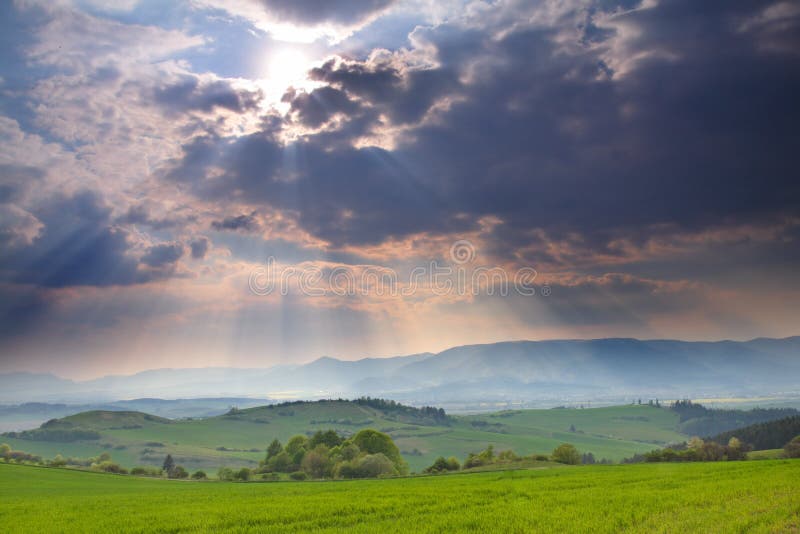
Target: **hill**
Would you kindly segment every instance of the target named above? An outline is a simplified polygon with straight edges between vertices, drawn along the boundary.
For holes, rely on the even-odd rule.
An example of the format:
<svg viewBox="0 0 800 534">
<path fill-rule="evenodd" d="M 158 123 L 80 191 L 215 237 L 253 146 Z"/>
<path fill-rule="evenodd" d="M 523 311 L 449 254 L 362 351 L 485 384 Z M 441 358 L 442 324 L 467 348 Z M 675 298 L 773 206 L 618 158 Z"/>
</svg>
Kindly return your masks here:
<svg viewBox="0 0 800 534">
<path fill-rule="evenodd" d="M 793 416 L 782 419 L 760 423 L 718 434 L 710 439 L 719 443 L 727 443 L 730 438 L 735 437 L 741 441 L 752 446 L 756 450 L 779 449 L 795 437 L 800 435 L 800 416 Z"/>
<path fill-rule="evenodd" d="M 284 442 L 293 435 L 333 429 L 343 435 L 350 435 L 363 428 L 374 428 L 387 433 L 394 439 L 412 470 L 420 471 L 439 456 L 465 457 L 469 452 L 478 452 L 491 443 L 498 450 L 512 449 L 520 454 L 548 453 L 561 443 L 572 442 L 583 452 L 592 452 L 598 460 L 604 458 L 615 460 L 652 449 L 653 445 L 687 439 L 676 431 L 679 416 L 669 410 L 644 405 L 583 409 L 519 410 L 467 416 L 447 416 L 436 410 L 422 410 L 383 401 L 335 401 L 294 402 L 243 409 L 233 409 L 224 415 L 194 420 L 169 420 L 140 413 L 99 411 L 89 412 L 51 421 L 32 431 L 5 434 L 2 439 L 16 449 L 50 457 L 59 453 L 65 456 L 90 457 L 109 450 L 115 460 L 129 467 L 135 465 L 160 465 L 167 453 L 189 469 L 216 469 L 219 465 L 252 466 L 262 459 L 267 444 L 276 438 Z M 93 432 L 87 439 L 70 439 L 59 442 L 48 439 L 48 432 Z"/>
<path fill-rule="evenodd" d="M 389 358 L 370 358 L 348 361 L 325 357 L 307 364 L 259 369 L 216 368 L 151 370 L 128 376 L 111 376 L 80 382 L 61 379 L 53 376 L 22 373 L 0 376 L 0 402 L 50 401 L 93 402 L 148 396 L 165 398 L 255 396 L 270 399 L 375 396 L 389 397 L 414 405 L 426 404 L 474 410 L 499 405 L 509 408 L 511 403 L 534 403 L 555 405 L 569 401 L 591 400 L 608 404 L 624 402 L 636 397 L 682 398 L 702 395 L 762 395 L 798 390 L 800 371 L 800 336 L 782 339 L 757 339 L 749 341 L 690 342 L 667 340 L 606 339 L 586 340 L 520 341 L 456 347 L 434 354 L 427 353 Z"/>
<path fill-rule="evenodd" d="M 800 461 L 769 461 L 576 467 L 377 480 L 316 483 L 312 482 L 243 483 L 170 481 L 47 468 L 0 464 L 0 493 L 3 497 L 0 518 L 8 532 L 40 532 L 52 530 L 54 524 L 65 531 L 109 533 L 154 531 L 165 532 L 205 531 L 266 532 L 383 532 L 387 531 L 432 532 L 488 531 L 499 532 L 790 532 L 797 529 L 797 481 L 800 476 Z"/>
</svg>

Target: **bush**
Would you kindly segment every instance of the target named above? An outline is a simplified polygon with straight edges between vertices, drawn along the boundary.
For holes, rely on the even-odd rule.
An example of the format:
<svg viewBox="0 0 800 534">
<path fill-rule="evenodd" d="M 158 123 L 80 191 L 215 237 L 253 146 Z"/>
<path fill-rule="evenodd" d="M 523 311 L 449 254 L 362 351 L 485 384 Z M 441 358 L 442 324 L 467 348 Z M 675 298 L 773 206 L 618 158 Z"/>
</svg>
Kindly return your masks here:
<svg viewBox="0 0 800 534">
<path fill-rule="evenodd" d="M 298 481 L 302 481 L 307 479 L 308 477 L 306 473 L 302 471 L 296 471 L 298 472 L 294 472 L 289 475 L 292 480 Z"/>
<path fill-rule="evenodd" d="M 162 475 L 162 470 L 154 467 L 137 466 L 131 469 L 130 474 L 138 476 L 159 477 L 163 476 Z"/>
<path fill-rule="evenodd" d="M 433 464 L 424 470 L 424 472 L 429 473 L 440 473 L 452 471 L 456 471 L 460 469 L 460 465 L 457 459 L 453 457 L 446 459 L 441 456 L 435 460 Z"/>
<path fill-rule="evenodd" d="M 194 480 L 207 480 L 207 475 L 204 471 L 200 470 L 194 472 L 190 477 Z"/>
<path fill-rule="evenodd" d="M 177 465 L 171 470 L 169 474 L 168 473 L 169 478 L 176 479 L 185 479 L 189 477 L 189 473 L 183 466 Z"/>
<path fill-rule="evenodd" d="M 250 469 L 244 467 L 239 470 L 240 471 L 235 472 L 234 479 L 237 480 L 242 481 L 246 481 L 250 480 L 251 474 L 251 473 Z"/>
<path fill-rule="evenodd" d="M 573 444 L 565 443 L 560 445 L 553 451 L 552 456 L 553 461 L 560 463 L 571 465 L 578 465 L 581 461 L 581 456 Z"/>
<path fill-rule="evenodd" d="M 235 478 L 235 472 L 231 468 L 225 467 L 220 467 L 217 472 L 217 476 L 219 480 L 224 481 L 233 481 Z"/>
<path fill-rule="evenodd" d="M 800 458 L 800 435 L 794 438 L 784 446 L 784 453 L 785 457 L 790 458 Z"/>
<path fill-rule="evenodd" d="M 92 464 L 91 469 L 93 470 L 111 473 L 122 474 L 127 474 L 128 471 L 117 464 L 109 460 L 98 463 Z"/>
</svg>

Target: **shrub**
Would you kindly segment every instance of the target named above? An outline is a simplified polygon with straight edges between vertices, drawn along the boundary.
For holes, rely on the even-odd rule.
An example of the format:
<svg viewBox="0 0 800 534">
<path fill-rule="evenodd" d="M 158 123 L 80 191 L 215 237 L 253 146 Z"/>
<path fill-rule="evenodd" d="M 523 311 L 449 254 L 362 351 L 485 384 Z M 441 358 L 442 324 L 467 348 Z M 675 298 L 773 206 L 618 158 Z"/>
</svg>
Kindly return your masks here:
<svg viewBox="0 0 800 534">
<path fill-rule="evenodd" d="M 162 475 L 162 470 L 154 467 L 137 466 L 131 469 L 130 474 L 138 476 L 159 477 L 163 476 Z"/>
<path fill-rule="evenodd" d="M 168 473 L 169 478 L 178 479 L 185 479 L 189 477 L 189 472 L 182 466 L 178 465 L 173 468 L 169 474 Z"/>
<path fill-rule="evenodd" d="M 235 480 L 243 481 L 247 481 L 250 480 L 251 474 L 251 470 L 245 467 L 244 467 L 239 470 L 240 471 L 235 472 L 234 476 Z"/>
<path fill-rule="evenodd" d="M 424 470 L 424 472 L 429 473 L 440 473 L 452 471 L 456 471 L 460 469 L 460 465 L 457 459 L 453 457 L 446 459 L 441 456 L 435 460 L 433 464 Z"/>
<path fill-rule="evenodd" d="M 231 481 L 235 479 L 235 472 L 231 468 L 225 467 L 220 467 L 217 472 L 217 476 L 219 480 L 224 481 Z"/>
<path fill-rule="evenodd" d="M 308 478 L 306 473 L 302 471 L 296 471 L 298 472 L 294 472 L 289 475 L 292 480 L 298 481 L 302 481 L 307 479 Z"/>
<path fill-rule="evenodd" d="M 800 435 L 794 438 L 784 446 L 784 453 L 785 457 L 790 458 L 800 458 Z"/>
<path fill-rule="evenodd" d="M 578 465 L 581 461 L 581 457 L 577 449 L 571 444 L 565 443 L 560 445 L 553 451 L 552 456 L 553 461 L 560 463 L 571 465 Z"/>
<path fill-rule="evenodd" d="M 207 475 L 204 471 L 200 470 L 194 472 L 190 477 L 194 480 L 207 480 Z"/>
<path fill-rule="evenodd" d="M 117 464 L 109 460 L 108 460 L 97 463 L 92 464 L 91 469 L 93 470 L 111 473 L 122 474 L 127 474 L 128 471 Z"/>
</svg>

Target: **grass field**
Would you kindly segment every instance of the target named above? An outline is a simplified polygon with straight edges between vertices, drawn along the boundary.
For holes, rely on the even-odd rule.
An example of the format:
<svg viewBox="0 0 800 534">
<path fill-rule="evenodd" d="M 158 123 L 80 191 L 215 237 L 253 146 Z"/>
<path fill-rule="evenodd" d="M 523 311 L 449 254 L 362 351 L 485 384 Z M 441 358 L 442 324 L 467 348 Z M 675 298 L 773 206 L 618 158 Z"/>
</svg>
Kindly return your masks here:
<svg viewBox="0 0 800 534">
<path fill-rule="evenodd" d="M 537 532 L 800 532 L 800 460 L 766 460 L 757 462 L 735 462 L 565 467 L 558 469 L 495 472 L 395 479 L 330 482 L 229 483 L 158 480 L 56 469 L 0 464 L 0 531 L 7 532 L 283 532 L 364 532 L 383 531 L 456 532 L 460 531 Z"/>
<path fill-rule="evenodd" d="M 6 442 L 14 448 L 51 458 L 58 454 L 76 457 L 91 457 L 108 450 L 116 461 L 127 467 L 138 465 L 160 465 L 167 452 L 187 468 L 215 471 L 218 466 L 254 466 L 263 456 L 267 444 L 276 437 L 284 442 L 293 435 L 332 428 L 346 435 L 368 427 L 390 433 L 412 470 L 419 471 L 430 464 L 438 456 L 455 456 L 462 459 L 470 452 L 478 452 L 491 443 L 499 450 L 512 449 L 519 454 L 549 453 L 560 443 L 571 442 L 582 452 L 591 452 L 597 457 L 617 461 L 634 454 L 648 451 L 671 441 L 683 441 L 688 437 L 676 432 L 677 414 L 668 410 L 647 406 L 622 406 L 586 409 L 522 410 L 453 418 L 450 426 L 431 426 L 396 421 L 391 415 L 369 407 L 346 402 L 300 404 L 287 407 L 262 407 L 243 410 L 235 416 L 223 416 L 184 421 L 145 419 L 143 415 L 108 412 L 90 412 L 64 418 L 76 426 L 98 430 L 102 436 L 100 440 L 74 443 L 45 442 L 0 437 L 0 442 Z M 163 446 L 149 446 L 153 441 Z"/>
</svg>

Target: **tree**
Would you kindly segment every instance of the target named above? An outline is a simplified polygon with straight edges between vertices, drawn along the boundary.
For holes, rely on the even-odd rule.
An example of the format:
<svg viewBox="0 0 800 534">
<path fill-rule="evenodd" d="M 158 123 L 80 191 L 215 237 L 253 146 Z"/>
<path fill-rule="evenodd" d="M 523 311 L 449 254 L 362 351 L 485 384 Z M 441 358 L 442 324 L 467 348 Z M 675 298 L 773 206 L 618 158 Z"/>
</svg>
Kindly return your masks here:
<svg viewBox="0 0 800 534">
<path fill-rule="evenodd" d="M 12 449 L 11 448 L 8 444 L 4 443 L 0 445 L 0 457 L 5 458 L 10 453 Z"/>
<path fill-rule="evenodd" d="M 250 480 L 251 473 L 250 469 L 244 467 L 239 470 L 240 471 L 235 472 L 234 477 L 235 480 L 246 481 Z"/>
<path fill-rule="evenodd" d="M 726 455 L 728 460 L 743 460 L 746 456 L 746 452 L 745 448 L 742 443 L 739 439 L 735 437 L 731 437 L 728 442 L 726 449 Z"/>
<path fill-rule="evenodd" d="M 313 478 L 323 478 L 331 474 L 332 464 L 328 454 L 328 449 L 324 444 L 320 444 L 312 450 L 307 452 L 303 457 L 301 465 L 303 471 Z"/>
<path fill-rule="evenodd" d="M 200 470 L 199 470 L 194 472 L 191 476 L 192 479 L 197 480 L 205 480 L 207 479 L 207 475 L 204 471 Z"/>
<path fill-rule="evenodd" d="M 278 439 L 274 439 L 270 444 L 267 449 L 266 461 L 269 461 L 273 457 L 283 451 L 283 447 L 281 443 Z"/>
<path fill-rule="evenodd" d="M 162 470 L 169 476 L 170 476 L 175 467 L 175 464 L 171 454 L 168 454 L 165 459 L 163 463 Z"/>
<path fill-rule="evenodd" d="M 372 429 L 365 429 L 358 432 L 351 440 L 361 451 L 371 455 L 382 454 L 390 460 L 391 460 L 398 472 L 403 473 L 407 472 L 407 467 L 401 455 L 399 450 L 389 435 Z"/>
<path fill-rule="evenodd" d="M 292 459 L 285 450 L 279 453 L 268 461 L 267 467 L 272 471 L 279 472 L 288 472 L 292 464 Z"/>
<path fill-rule="evenodd" d="M 572 465 L 578 465 L 581 461 L 581 456 L 573 444 L 565 443 L 560 445 L 553 451 L 552 456 L 553 461 L 560 463 Z"/>
<path fill-rule="evenodd" d="M 784 455 L 788 458 L 800 458 L 800 436 L 797 436 L 794 438 L 784 446 Z"/>
<path fill-rule="evenodd" d="M 184 479 L 188 478 L 189 474 L 187 470 L 183 466 L 177 465 L 172 470 L 169 474 L 168 473 L 169 478 L 180 479 Z"/>
<path fill-rule="evenodd" d="M 285 451 L 292 457 L 301 449 L 306 449 L 308 444 L 308 440 L 306 436 L 300 435 L 296 435 L 290 438 L 285 447 Z"/>
<path fill-rule="evenodd" d="M 322 431 L 317 431 L 309 442 L 309 448 L 313 448 L 322 443 L 330 449 L 341 445 L 344 440 L 342 437 L 337 434 L 335 430 L 330 429 L 324 432 Z"/>
</svg>

